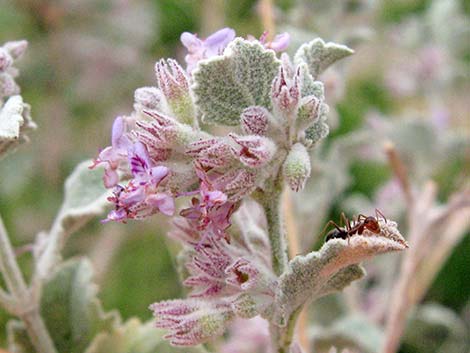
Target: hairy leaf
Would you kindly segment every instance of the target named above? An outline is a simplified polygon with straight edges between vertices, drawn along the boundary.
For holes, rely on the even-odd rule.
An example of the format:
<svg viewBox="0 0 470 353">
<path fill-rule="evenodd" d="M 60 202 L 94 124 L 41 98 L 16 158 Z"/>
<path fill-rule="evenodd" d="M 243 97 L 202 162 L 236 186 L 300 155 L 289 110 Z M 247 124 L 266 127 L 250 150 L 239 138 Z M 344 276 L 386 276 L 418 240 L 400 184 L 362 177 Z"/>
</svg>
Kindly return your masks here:
<svg viewBox="0 0 470 353">
<path fill-rule="evenodd" d="M 379 221 L 381 229 L 380 234 L 375 234 L 367 230 L 361 235 L 354 235 L 349 240 L 339 239 L 333 239 L 325 243 L 319 251 L 312 252 L 304 256 L 298 256 L 291 260 L 287 270 L 280 278 L 274 306 L 274 319 L 277 324 L 283 326 L 292 313 L 307 302 L 317 299 L 323 296 L 342 289 L 365 274 L 363 269 L 358 264 L 372 256 L 392 251 L 404 250 L 408 245 L 398 231 L 393 221 Z"/>
<path fill-rule="evenodd" d="M 26 135 L 24 135 L 24 131 L 31 129 L 35 129 L 36 127 L 30 116 L 30 109 L 29 105 L 24 103 L 20 95 L 10 97 L 6 103 L 0 109 L 0 158 L 9 150 L 21 143 L 29 141 Z"/>
<path fill-rule="evenodd" d="M 91 160 L 87 160 L 77 165 L 75 169 L 65 182 L 65 194 L 63 203 L 56 220 L 49 234 L 40 234 L 37 241 L 35 252 L 37 260 L 36 267 L 36 275 L 42 278 L 47 277 L 49 273 L 60 257 L 65 237 L 83 225 L 93 217 L 102 213 L 106 207 L 109 190 L 105 189 L 103 185 L 102 178 L 103 172 L 101 167 L 90 170 Z"/>
<path fill-rule="evenodd" d="M 101 304 L 96 296 L 97 288 L 91 281 L 92 277 L 92 266 L 86 259 L 74 259 L 63 263 L 46 283 L 43 289 L 40 306 L 41 315 L 59 353 L 75 353 L 84 352 L 86 348 L 98 333 L 111 331 L 120 319 L 116 312 L 104 313 Z M 20 323 L 10 325 L 10 334 L 9 341 L 10 347 L 25 347 L 17 352 L 29 352 L 27 349 L 26 332 Z"/>
<path fill-rule="evenodd" d="M 272 81 L 277 73 L 280 62 L 276 57 L 273 51 L 265 49 L 258 43 L 237 38 L 227 48 L 223 56 L 219 56 L 200 62 L 197 69 L 193 72 L 194 84 L 193 88 L 196 98 L 196 103 L 202 112 L 204 121 L 211 124 L 236 125 L 240 124 L 240 115 L 245 108 L 256 105 L 265 107 L 269 109 L 271 105 L 270 91 Z"/>
<path fill-rule="evenodd" d="M 163 332 L 155 328 L 153 322 L 143 324 L 136 318 L 128 320 L 125 324 L 115 328 L 112 332 L 104 334 L 98 335 L 86 351 L 84 353 L 105 353 L 109 352 L 116 353 L 204 353 L 205 351 L 201 348 L 196 347 L 180 348 L 172 347 L 168 342 L 163 339 Z"/>
<path fill-rule="evenodd" d="M 23 125 L 24 121 L 22 114 L 23 110 L 23 101 L 20 95 L 10 97 L 2 108 L 0 112 L 0 138 L 1 140 L 5 139 L 14 140 L 19 138 L 20 131 L 20 127 Z"/>
<path fill-rule="evenodd" d="M 331 65 L 337 61 L 352 54 L 355 52 L 346 46 L 337 44 L 331 42 L 325 43 L 322 39 L 318 38 L 308 43 L 302 45 L 297 51 L 294 57 L 295 64 L 300 64 L 303 62 L 307 64 L 311 75 L 315 78 Z"/>
<path fill-rule="evenodd" d="M 90 171 L 89 166 L 93 163 L 89 160 L 86 160 L 77 165 L 77 166 L 65 182 L 65 197 L 60 212 L 62 224 L 65 229 L 72 227 L 78 222 L 87 220 L 103 212 L 107 203 L 107 198 L 110 192 L 103 185 L 102 179 L 103 171 L 100 166 Z"/>
</svg>

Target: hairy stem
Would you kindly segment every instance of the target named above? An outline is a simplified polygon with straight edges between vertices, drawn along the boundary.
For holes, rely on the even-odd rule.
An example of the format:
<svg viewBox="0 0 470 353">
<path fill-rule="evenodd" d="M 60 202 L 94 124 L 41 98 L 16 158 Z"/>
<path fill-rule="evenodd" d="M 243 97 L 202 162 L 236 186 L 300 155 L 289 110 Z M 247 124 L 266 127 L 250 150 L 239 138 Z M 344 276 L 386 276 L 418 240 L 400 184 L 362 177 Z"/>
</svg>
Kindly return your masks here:
<svg viewBox="0 0 470 353">
<path fill-rule="evenodd" d="M 2 274 L 9 292 L 16 298 L 21 298 L 27 291 L 27 286 L 25 282 L 22 274 L 17 263 L 14 251 L 8 237 L 7 232 L 3 223 L 3 222 L 0 216 L 0 270 Z"/>
<path fill-rule="evenodd" d="M 275 182 L 273 187 L 263 195 L 262 202 L 267 221 L 269 238 L 270 240 L 271 250 L 272 266 L 274 271 L 277 275 L 281 275 L 284 271 L 288 263 L 287 251 L 286 236 L 281 212 L 282 182 Z"/>
<path fill-rule="evenodd" d="M 299 242 L 299 231 L 295 217 L 294 208 L 292 197 L 292 191 L 287 187 L 283 195 L 283 212 L 285 216 L 286 222 L 287 233 L 289 253 L 289 258 L 293 258 L 302 252 Z M 308 349 L 307 324 L 307 316 L 305 310 L 299 310 L 297 329 L 298 342 L 303 349 L 307 351 Z M 295 319 L 292 324 L 295 328 Z"/>
<path fill-rule="evenodd" d="M 17 263 L 16 258 L 1 217 L 0 218 L 0 269 L 8 289 L 12 296 L 8 302 L 7 310 L 12 311 L 18 315 L 20 319 L 24 322 L 26 330 L 37 352 L 42 353 L 53 353 L 57 352 L 50 336 L 39 313 L 38 305 L 39 297 L 32 296 Z M 7 293 L 2 291 L 1 298 L 5 300 L 9 298 Z"/>
</svg>

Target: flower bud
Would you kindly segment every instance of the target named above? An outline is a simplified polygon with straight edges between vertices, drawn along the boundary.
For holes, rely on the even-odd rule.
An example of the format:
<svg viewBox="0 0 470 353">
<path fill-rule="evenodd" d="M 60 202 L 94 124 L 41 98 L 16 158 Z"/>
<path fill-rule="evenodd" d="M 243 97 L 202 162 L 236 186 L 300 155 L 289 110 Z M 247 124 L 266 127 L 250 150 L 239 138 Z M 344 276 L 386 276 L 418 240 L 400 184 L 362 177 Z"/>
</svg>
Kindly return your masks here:
<svg viewBox="0 0 470 353">
<path fill-rule="evenodd" d="M 237 148 L 232 149 L 233 154 L 245 165 L 252 168 L 258 168 L 263 166 L 270 162 L 276 151 L 277 147 L 273 141 L 268 138 L 255 135 L 239 136 L 233 133 L 228 134 L 237 144 Z"/>
<path fill-rule="evenodd" d="M 256 294 L 242 293 L 231 302 L 232 309 L 237 316 L 247 319 L 252 318 L 265 312 L 266 308 L 273 302 L 273 298 L 262 294 Z"/>
<path fill-rule="evenodd" d="M 246 134 L 253 135 L 265 135 L 268 129 L 268 125 L 270 113 L 264 107 L 258 106 L 252 106 L 247 108 L 242 112 L 241 117 L 241 125 L 242 129 Z"/>
<path fill-rule="evenodd" d="M 155 67 L 158 84 L 161 91 L 165 97 L 169 107 L 177 120 L 185 124 L 192 125 L 197 125 L 196 112 L 192 97 L 190 93 L 189 82 L 188 78 L 182 68 L 175 60 L 169 59 L 166 61 L 162 59 L 157 63 Z"/>
<path fill-rule="evenodd" d="M 171 344 L 178 346 L 187 346 L 200 344 L 212 339 L 216 336 L 222 335 L 225 330 L 226 326 L 234 317 L 230 304 L 223 301 L 206 302 L 201 300 L 190 299 L 182 300 L 177 299 L 165 301 L 153 304 L 150 307 L 156 318 L 156 327 L 169 330 L 169 332 L 164 338 L 169 340 Z"/>
<path fill-rule="evenodd" d="M 292 190 L 296 192 L 304 188 L 306 181 L 310 176 L 311 170 L 310 158 L 306 149 L 304 145 L 300 143 L 296 143 L 291 149 L 283 165 L 283 174 L 286 181 L 289 185 Z"/>
<path fill-rule="evenodd" d="M 136 110 L 161 110 L 162 99 L 162 95 L 160 90 L 155 87 L 143 87 L 137 89 L 134 94 L 135 106 Z"/>
<path fill-rule="evenodd" d="M 272 89 L 272 98 L 274 107 L 280 112 L 285 115 L 288 115 L 292 112 L 297 108 L 300 97 L 300 70 L 296 70 L 293 78 L 288 78 L 286 70 L 283 66 L 281 66 L 277 75 L 273 82 Z"/>
<path fill-rule="evenodd" d="M 0 72 L 4 71 L 9 68 L 12 64 L 13 62 L 13 58 L 5 48 L 0 47 Z"/>
<path fill-rule="evenodd" d="M 26 40 L 20 40 L 18 41 L 12 41 L 5 43 L 4 47 L 9 53 L 14 60 L 15 60 L 21 57 L 27 49 L 28 43 Z"/>
<path fill-rule="evenodd" d="M 313 95 L 311 95 L 306 97 L 302 98 L 297 114 L 296 122 L 298 131 L 303 131 L 314 123 L 321 115 L 324 109 L 322 101 Z"/>
</svg>

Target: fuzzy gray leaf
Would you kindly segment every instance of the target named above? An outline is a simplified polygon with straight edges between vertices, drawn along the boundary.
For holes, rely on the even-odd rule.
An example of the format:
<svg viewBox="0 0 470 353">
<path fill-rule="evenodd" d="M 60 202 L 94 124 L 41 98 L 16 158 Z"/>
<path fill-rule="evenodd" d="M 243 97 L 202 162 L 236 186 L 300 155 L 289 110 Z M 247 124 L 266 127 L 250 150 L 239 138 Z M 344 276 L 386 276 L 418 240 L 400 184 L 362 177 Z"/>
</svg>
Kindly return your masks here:
<svg viewBox="0 0 470 353">
<path fill-rule="evenodd" d="M 76 221 L 90 218 L 102 213 L 107 205 L 107 198 L 110 192 L 103 185 L 102 177 L 103 171 L 100 166 L 90 171 L 89 167 L 92 163 L 92 160 L 87 160 L 77 165 L 75 169 L 65 182 L 65 197 L 61 208 L 60 215 L 62 219 L 62 224 L 65 229 L 72 226 Z"/>
<path fill-rule="evenodd" d="M 346 46 L 330 42 L 326 43 L 321 39 L 317 38 L 310 42 L 302 45 L 295 54 L 294 61 L 297 65 L 303 62 L 307 64 L 311 75 L 315 78 L 331 65 L 337 61 L 354 53 L 355 52 Z"/>
<path fill-rule="evenodd" d="M 10 97 L 6 103 L 0 109 L 0 156 L 5 155 L 7 151 L 17 146 L 18 144 L 29 141 L 24 132 L 28 130 L 35 129 L 36 127 L 30 116 L 30 109 L 29 105 L 24 103 L 20 95 Z"/>
<path fill-rule="evenodd" d="M 353 235 L 350 240 L 338 239 L 333 239 L 325 243 L 319 251 L 312 252 L 304 256 L 298 256 L 290 261 L 288 268 L 280 278 L 274 306 L 274 320 L 278 325 L 283 326 L 292 313 L 304 304 L 336 291 L 341 290 L 355 280 L 360 279 L 364 274 L 364 270 L 357 264 L 375 255 L 392 251 L 404 250 L 408 245 L 398 231 L 394 222 L 379 220 L 381 231 L 378 235 L 367 230 L 361 235 Z"/>
<path fill-rule="evenodd" d="M 270 93 L 272 81 L 277 73 L 280 62 L 276 57 L 273 51 L 264 49 L 259 43 L 248 41 L 238 38 L 227 47 L 223 56 L 219 56 L 200 62 L 197 69 L 193 72 L 194 84 L 193 88 L 196 98 L 196 102 L 203 115 L 203 120 L 211 124 L 238 125 L 240 121 L 240 115 L 245 108 L 255 105 L 263 106 L 269 109 L 271 105 Z"/>
<path fill-rule="evenodd" d="M 319 141 L 329 135 L 329 127 L 326 123 L 326 116 L 324 115 L 319 118 L 312 126 L 305 130 L 305 135 L 306 139 L 310 142 L 312 146 Z"/>
<path fill-rule="evenodd" d="M 115 313 L 104 313 L 100 301 L 96 298 L 97 288 L 91 281 L 92 275 L 92 266 L 87 260 L 71 260 L 62 264 L 53 275 L 45 284 L 43 289 L 40 306 L 40 312 L 53 341 L 59 353 L 78 353 L 83 352 L 97 334 L 101 332 L 109 332 L 117 323 L 120 317 Z M 15 336 L 10 336 L 10 346 L 27 347 L 25 330 L 15 324 L 11 324 L 10 333 Z"/>
</svg>

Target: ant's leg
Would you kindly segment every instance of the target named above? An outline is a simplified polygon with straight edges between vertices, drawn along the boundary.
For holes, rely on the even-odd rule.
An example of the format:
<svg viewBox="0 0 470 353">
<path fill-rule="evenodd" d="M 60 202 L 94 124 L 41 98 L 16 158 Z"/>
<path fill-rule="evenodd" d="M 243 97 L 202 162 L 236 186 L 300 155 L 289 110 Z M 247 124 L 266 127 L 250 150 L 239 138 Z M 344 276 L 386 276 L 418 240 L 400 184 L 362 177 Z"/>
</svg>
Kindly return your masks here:
<svg viewBox="0 0 470 353">
<path fill-rule="evenodd" d="M 379 215 L 383 218 L 386 223 L 388 223 L 387 219 L 386 218 L 381 211 L 376 208 L 375 211 L 377 221 L 379 219 L 378 217 Z"/>
<path fill-rule="evenodd" d="M 341 214 L 341 219 L 342 223 L 344 220 L 347 232 L 348 246 L 350 242 L 350 237 L 351 225 L 350 221 L 345 215 L 343 211 Z"/>
<path fill-rule="evenodd" d="M 351 228 L 351 224 L 348 218 L 346 217 L 344 212 L 342 212 L 340 218 L 340 223 L 343 223 L 344 221 L 344 224 L 348 232 Z"/>
<path fill-rule="evenodd" d="M 329 220 L 326 224 L 321 233 L 320 237 L 322 238 L 324 236 L 326 231 L 330 225 L 333 225 L 337 230 L 341 231 L 341 229 L 333 220 Z"/>
</svg>

